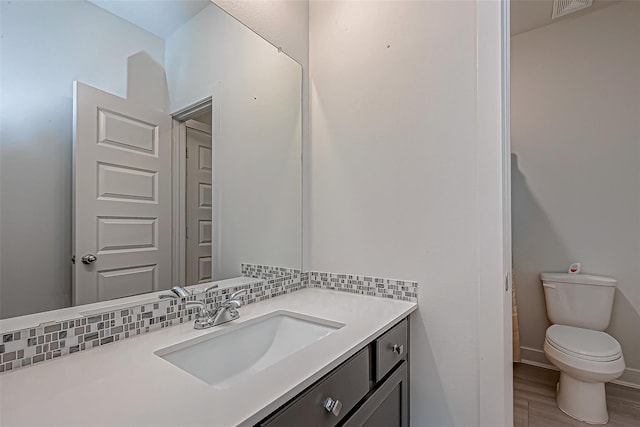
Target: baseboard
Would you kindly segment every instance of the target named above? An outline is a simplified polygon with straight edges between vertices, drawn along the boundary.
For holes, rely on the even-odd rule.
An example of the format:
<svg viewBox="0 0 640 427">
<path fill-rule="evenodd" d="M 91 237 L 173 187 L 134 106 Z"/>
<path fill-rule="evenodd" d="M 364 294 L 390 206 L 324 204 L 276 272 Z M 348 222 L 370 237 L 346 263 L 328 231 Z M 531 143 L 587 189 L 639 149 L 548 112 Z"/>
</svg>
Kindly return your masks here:
<svg viewBox="0 0 640 427">
<path fill-rule="evenodd" d="M 621 377 L 613 382 L 614 383 L 621 385 L 638 389 L 640 389 L 640 369 L 626 368 L 625 371 Z"/>
<path fill-rule="evenodd" d="M 521 363 L 557 371 L 559 370 L 549 362 L 545 356 L 544 351 L 540 349 L 536 349 L 522 346 L 521 349 Z M 616 380 L 612 381 L 612 383 L 637 389 L 640 389 L 640 369 L 630 368 L 626 368 L 622 376 Z"/>
<path fill-rule="evenodd" d="M 521 346 L 521 358 L 522 363 L 535 366 L 553 370 L 559 370 L 549 362 L 546 357 L 543 350 L 527 347 Z"/>
</svg>

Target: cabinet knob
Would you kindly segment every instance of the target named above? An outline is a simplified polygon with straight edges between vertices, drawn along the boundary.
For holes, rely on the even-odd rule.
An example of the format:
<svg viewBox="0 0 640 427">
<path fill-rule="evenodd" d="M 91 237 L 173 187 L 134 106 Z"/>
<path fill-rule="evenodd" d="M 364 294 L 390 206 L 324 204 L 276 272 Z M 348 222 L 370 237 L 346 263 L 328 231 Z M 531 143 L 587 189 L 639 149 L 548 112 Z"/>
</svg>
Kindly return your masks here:
<svg viewBox="0 0 640 427">
<path fill-rule="evenodd" d="M 402 355 L 404 352 L 404 347 L 405 346 L 401 345 L 394 344 L 392 348 L 393 353 L 397 354 L 398 355 Z"/>
<path fill-rule="evenodd" d="M 324 405 L 325 410 L 332 413 L 336 416 L 338 416 L 340 412 L 342 407 L 342 403 L 338 400 L 335 400 L 330 397 L 325 400 Z"/>
</svg>

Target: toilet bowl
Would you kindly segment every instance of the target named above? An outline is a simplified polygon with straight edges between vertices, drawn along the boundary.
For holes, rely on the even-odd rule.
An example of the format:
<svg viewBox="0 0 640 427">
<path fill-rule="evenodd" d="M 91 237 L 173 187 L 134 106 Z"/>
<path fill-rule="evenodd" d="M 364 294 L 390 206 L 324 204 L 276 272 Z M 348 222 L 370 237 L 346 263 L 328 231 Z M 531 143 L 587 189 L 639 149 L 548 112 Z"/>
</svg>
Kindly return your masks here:
<svg viewBox="0 0 640 427">
<path fill-rule="evenodd" d="M 615 339 L 603 331 L 609 326 L 617 281 L 611 277 L 570 273 L 541 273 L 548 317 L 552 324 L 547 330 L 543 347 L 547 359 L 561 371 L 560 380 L 558 384 L 556 400 L 559 408 L 572 417 L 591 424 L 604 424 L 608 422 L 608 415 L 606 403 L 605 383 L 621 376 L 625 368 L 621 346 Z"/>
<path fill-rule="evenodd" d="M 549 361 L 561 371 L 561 375 L 557 391 L 557 405 L 562 411 L 579 420 L 592 424 L 606 424 L 608 420 L 608 414 L 606 404 L 605 383 L 621 376 L 625 368 L 625 364 L 620 345 L 614 338 L 604 332 L 563 325 L 552 325 L 547 329 L 544 345 L 544 352 Z"/>
</svg>

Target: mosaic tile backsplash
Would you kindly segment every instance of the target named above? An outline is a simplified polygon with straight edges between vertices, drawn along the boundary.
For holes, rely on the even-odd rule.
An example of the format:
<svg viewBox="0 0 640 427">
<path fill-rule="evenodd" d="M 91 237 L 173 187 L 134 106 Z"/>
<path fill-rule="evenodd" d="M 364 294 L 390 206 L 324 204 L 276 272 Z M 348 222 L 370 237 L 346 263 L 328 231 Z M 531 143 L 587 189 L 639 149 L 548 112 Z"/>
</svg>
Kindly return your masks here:
<svg viewBox="0 0 640 427">
<path fill-rule="evenodd" d="M 243 263 L 241 265 L 241 272 L 243 276 L 248 277 L 262 279 L 271 279 L 283 276 L 301 274 L 301 270 L 284 267 L 280 267 Z"/>
<path fill-rule="evenodd" d="M 194 314 L 198 308 L 185 308 L 185 302 L 196 300 L 205 302 L 210 309 L 228 298 L 230 294 L 241 289 L 247 289 L 247 294 L 239 296 L 243 304 L 251 304 L 301 289 L 304 285 L 301 275 L 289 275 L 220 290 L 215 290 L 191 296 L 185 299 L 159 299 L 153 302 L 98 314 L 84 318 L 44 324 L 31 328 L 1 334 L 0 353 L 0 374 L 5 372 L 125 339 L 166 327 L 194 320 Z"/>
<path fill-rule="evenodd" d="M 306 272 L 301 274 L 299 270 L 242 263 L 243 276 L 258 278 L 254 283 L 196 294 L 185 299 L 159 299 L 154 302 L 106 312 L 78 319 L 43 324 L 39 326 L 1 334 L 0 353 L 0 374 L 20 368 L 119 341 L 173 325 L 193 321 L 196 308 L 185 308 L 186 301 L 204 301 L 210 309 L 229 298 L 230 294 L 241 289 L 247 289 L 247 294 L 240 296 L 243 304 L 250 304 L 289 293 L 306 287 L 321 288 L 372 296 L 417 302 L 417 282 L 319 272 Z"/>
<path fill-rule="evenodd" d="M 399 280 L 378 278 L 345 274 L 340 274 L 320 272 L 309 272 L 307 287 L 328 289 L 371 296 L 404 300 L 404 301 L 417 302 L 417 282 L 413 281 Z"/>
</svg>

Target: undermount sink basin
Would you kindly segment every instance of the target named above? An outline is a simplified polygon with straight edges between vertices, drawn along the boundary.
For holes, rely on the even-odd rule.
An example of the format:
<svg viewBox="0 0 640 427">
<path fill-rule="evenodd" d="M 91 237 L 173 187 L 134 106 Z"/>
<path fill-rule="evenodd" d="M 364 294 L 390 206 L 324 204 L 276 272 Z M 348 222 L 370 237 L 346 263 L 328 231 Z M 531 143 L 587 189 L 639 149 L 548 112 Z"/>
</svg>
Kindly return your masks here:
<svg viewBox="0 0 640 427">
<path fill-rule="evenodd" d="M 232 326 L 224 331 L 203 336 L 156 351 L 156 355 L 214 387 L 222 389 L 228 388 L 236 381 L 248 377 L 277 363 L 296 352 L 327 336 L 344 325 L 336 322 L 286 311 L 278 311 L 273 313 Z"/>
</svg>

